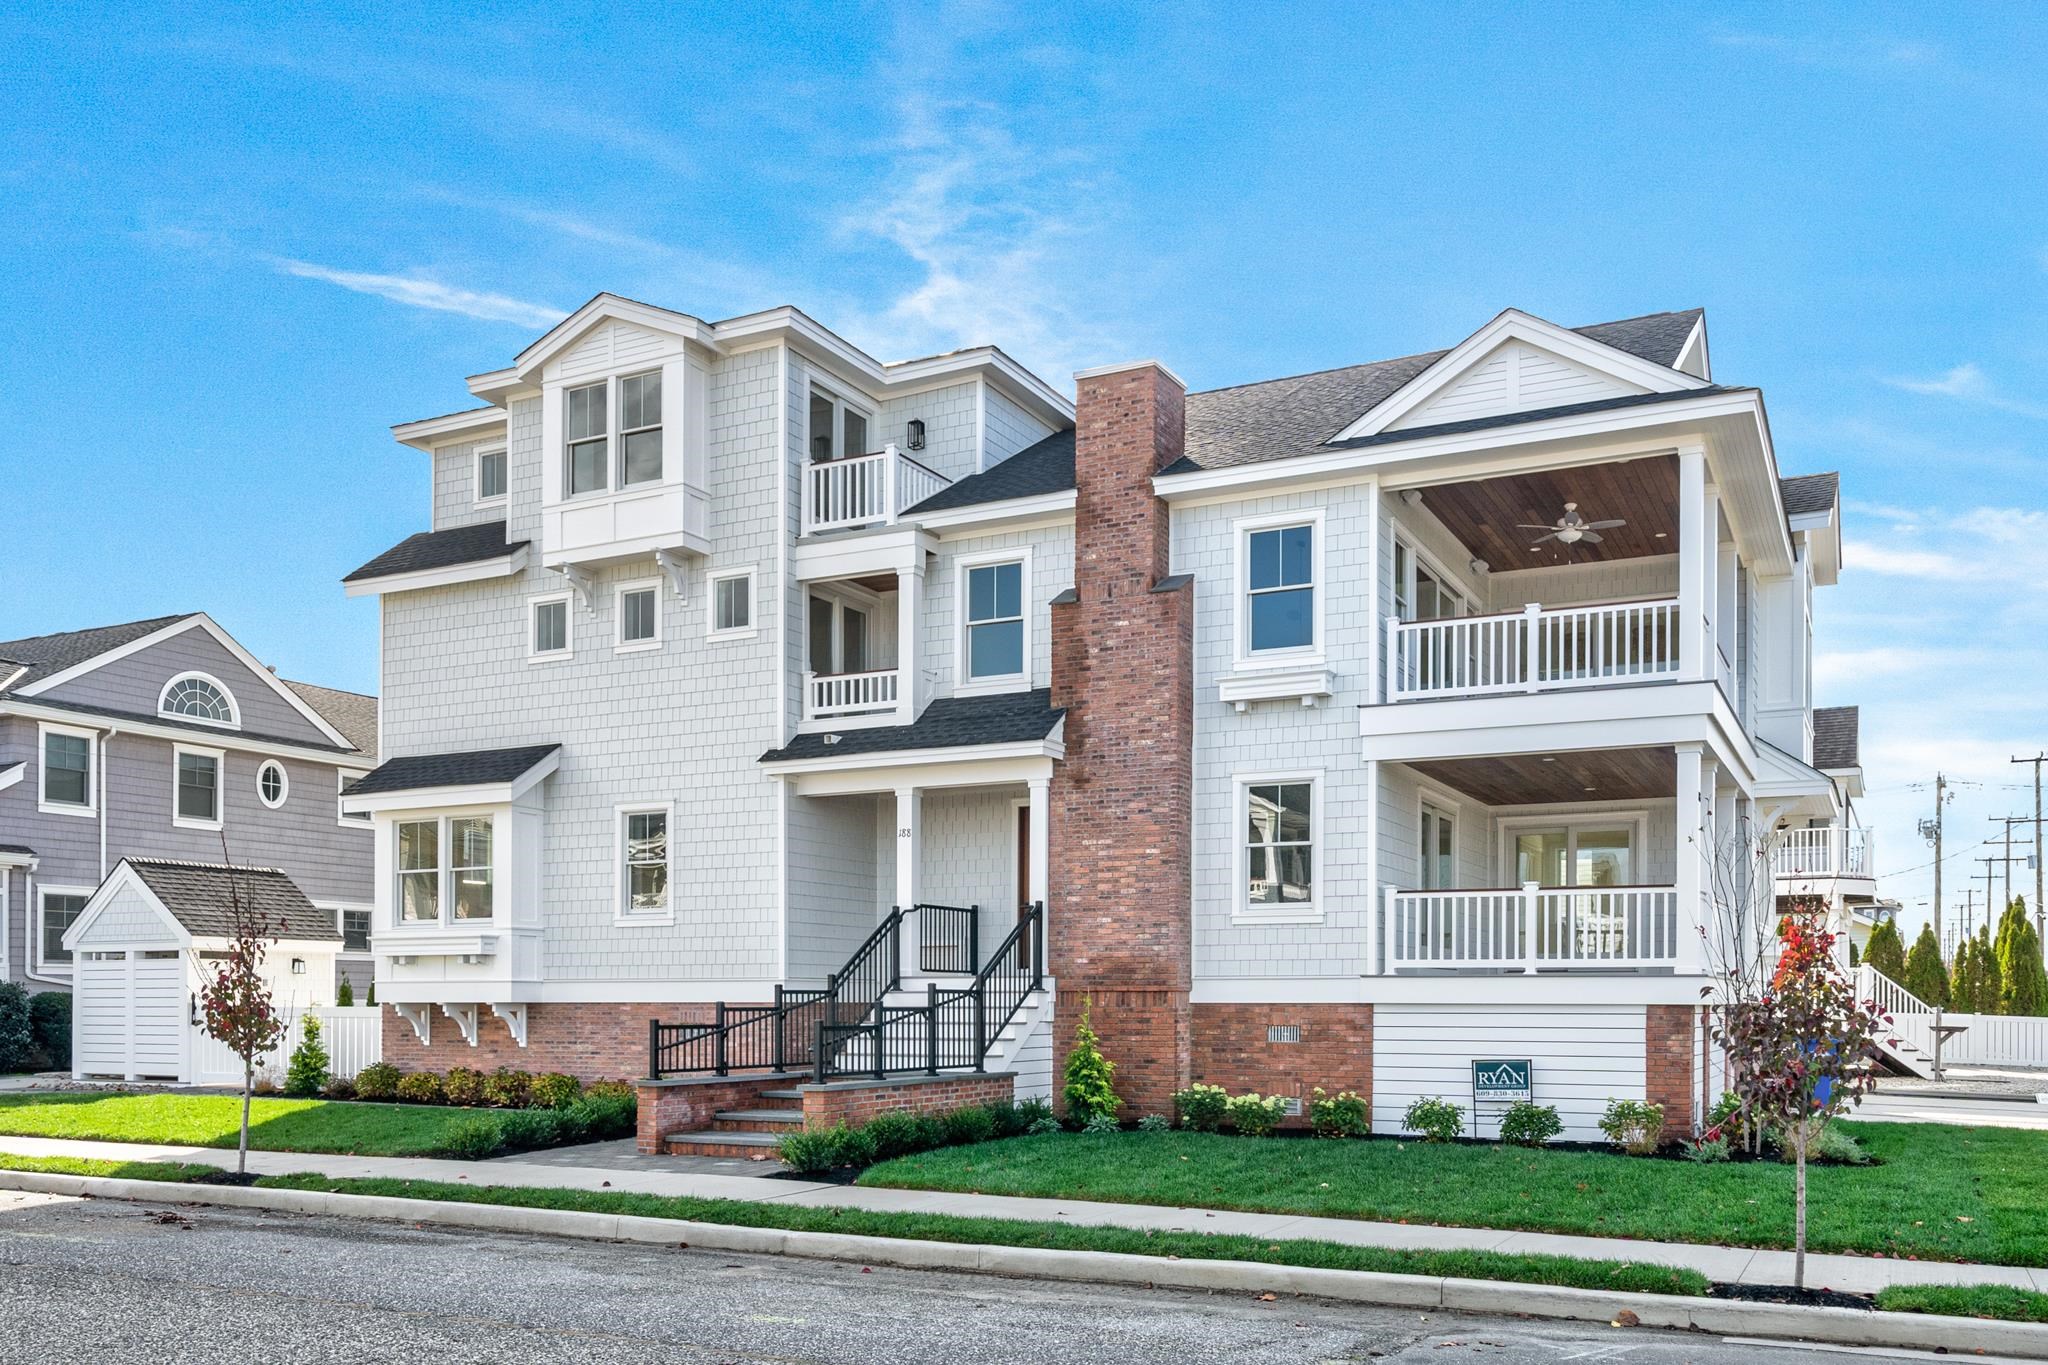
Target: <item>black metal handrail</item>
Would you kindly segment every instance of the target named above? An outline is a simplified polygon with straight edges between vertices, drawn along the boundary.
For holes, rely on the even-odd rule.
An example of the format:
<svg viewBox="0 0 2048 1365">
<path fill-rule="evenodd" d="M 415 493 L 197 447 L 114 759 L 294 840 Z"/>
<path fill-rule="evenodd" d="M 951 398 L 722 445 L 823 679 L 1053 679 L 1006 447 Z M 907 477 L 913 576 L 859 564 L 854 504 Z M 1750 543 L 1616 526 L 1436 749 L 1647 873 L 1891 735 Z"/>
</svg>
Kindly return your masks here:
<svg viewBox="0 0 2048 1365">
<path fill-rule="evenodd" d="M 918 916 L 919 968 L 924 973 L 974 975 L 980 971 L 978 906 L 961 907 L 922 903 L 913 907 Z"/>
</svg>

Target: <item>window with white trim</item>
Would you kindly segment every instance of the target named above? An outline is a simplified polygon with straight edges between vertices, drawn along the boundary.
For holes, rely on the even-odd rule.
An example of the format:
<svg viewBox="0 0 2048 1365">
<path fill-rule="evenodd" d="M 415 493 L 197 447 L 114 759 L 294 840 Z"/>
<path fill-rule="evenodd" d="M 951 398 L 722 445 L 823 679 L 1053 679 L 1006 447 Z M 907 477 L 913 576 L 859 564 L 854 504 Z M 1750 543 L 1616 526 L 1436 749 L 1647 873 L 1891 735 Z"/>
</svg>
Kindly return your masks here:
<svg viewBox="0 0 2048 1365">
<path fill-rule="evenodd" d="M 668 917 L 671 912 L 671 809 L 665 805 L 657 807 L 623 808 L 619 811 L 620 901 L 618 913 L 621 919 Z"/>
<path fill-rule="evenodd" d="M 441 900 L 440 822 L 436 817 L 424 820 L 402 821 L 395 823 L 397 892 L 396 903 L 399 921 L 406 923 L 430 923 L 439 921 Z"/>
<path fill-rule="evenodd" d="M 661 623 L 659 583 L 650 581 L 621 584 L 615 594 L 616 635 L 615 646 L 621 652 L 654 647 L 660 643 Z"/>
<path fill-rule="evenodd" d="M 174 752 L 173 824 L 181 827 L 217 829 L 222 826 L 221 752 L 175 745 Z"/>
<path fill-rule="evenodd" d="M 458 921 L 492 918 L 494 897 L 493 844 L 493 822 L 488 816 L 456 817 L 449 821 L 453 918 Z"/>
<path fill-rule="evenodd" d="M 266 760 L 259 767 L 257 777 L 257 791 L 260 800 L 265 807 L 272 809 L 280 808 L 287 798 L 289 789 L 288 778 L 282 765 L 275 760 Z"/>
<path fill-rule="evenodd" d="M 184 674 L 169 681 L 160 695 L 158 713 L 164 717 L 184 719 L 226 727 L 238 726 L 238 712 L 232 697 L 222 685 L 212 678 L 198 674 Z"/>
<path fill-rule="evenodd" d="M 46 726 L 42 730 L 42 751 L 40 805 L 45 810 L 90 815 L 95 808 L 93 768 L 97 739 L 91 731 Z"/>
<path fill-rule="evenodd" d="M 710 618 L 709 633 L 714 637 L 748 634 L 753 632 L 752 614 L 754 581 L 754 570 L 748 569 L 709 576 L 708 594 Z"/>
<path fill-rule="evenodd" d="M 370 949 L 372 926 L 372 912 L 367 909 L 342 908 L 338 913 L 338 928 L 342 935 L 342 951 L 347 952 L 367 953 Z"/>
<path fill-rule="evenodd" d="M 566 593 L 531 599 L 529 603 L 529 661 L 543 661 L 564 659 L 572 656 L 572 617 L 570 596 Z"/>
<path fill-rule="evenodd" d="M 1437 620 L 1469 614 L 1470 606 L 1462 593 L 1455 588 L 1447 577 L 1413 549 L 1403 537 L 1396 535 L 1394 547 L 1394 602 L 1396 618 L 1403 621 Z"/>
<path fill-rule="evenodd" d="M 1028 671 L 1026 618 L 1023 605 L 1025 565 L 1020 559 L 966 566 L 965 570 L 964 655 L 964 679 L 973 684 L 1023 679 Z"/>
<path fill-rule="evenodd" d="M 337 817 L 339 822 L 346 826 L 372 826 L 373 818 L 368 812 L 350 813 L 341 809 L 341 800 L 361 779 L 361 774 L 354 775 L 343 772 L 337 772 Z"/>
<path fill-rule="evenodd" d="M 623 488 L 662 479 L 663 453 L 661 370 L 619 379 L 619 425 L 620 453 L 619 486 Z"/>
<path fill-rule="evenodd" d="M 480 505 L 501 504 L 507 496 L 508 480 L 508 452 L 501 449 L 479 449 L 475 455 L 474 479 L 475 483 L 475 502 Z"/>
<path fill-rule="evenodd" d="M 62 944 L 63 936 L 82 913 L 91 896 L 89 892 L 49 888 L 42 888 L 39 895 L 38 926 L 38 957 L 41 966 L 67 968 L 73 963 L 73 953 Z"/>
<path fill-rule="evenodd" d="M 1284 780 L 1247 780 L 1240 784 L 1245 877 L 1244 898 L 1248 912 L 1307 911 L 1314 909 L 1315 781 L 1307 778 Z"/>
<path fill-rule="evenodd" d="M 492 919 L 495 899 L 494 821 L 489 815 L 462 815 L 395 821 L 393 827 L 397 917 L 399 924 L 455 924 Z"/>
<path fill-rule="evenodd" d="M 564 492 L 569 496 L 605 491 L 609 487 L 608 382 L 601 382 L 567 390 L 563 396 Z"/>
<path fill-rule="evenodd" d="M 1290 524 L 1256 527 L 1244 532 L 1243 557 L 1245 568 L 1241 648 L 1248 657 L 1271 657 L 1312 653 L 1319 645 L 1316 595 L 1317 525 L 1313 520 Z"/>
<path fill-rule="evenodd" d="M 1551 825 L 1523 825 L 1511 828 L 1514 883 L 1518 885 L 1534 882 L 1545 887 L 1596 887 L 1629 885 L 1635 883 L 1636 821 L 1609 817 Z"/>
<path fill-rule="evenodd" d="M 823 462 L 871 453 L 868 448 L 869 417 L 867 413 L 851 405 L 830 391 L 814 387 L 810 391 L 808 425 L 810 456 L 813 462 Z"/>
<path fill-rule="evenodd" d="M 1436 804 L 1424 801 L 1420 809 L 1418 862 L 1421 888 L 1432 890 L 1454 889 L 1458 884 L 1456 848 L 1456 816 Z"/>
</svg>

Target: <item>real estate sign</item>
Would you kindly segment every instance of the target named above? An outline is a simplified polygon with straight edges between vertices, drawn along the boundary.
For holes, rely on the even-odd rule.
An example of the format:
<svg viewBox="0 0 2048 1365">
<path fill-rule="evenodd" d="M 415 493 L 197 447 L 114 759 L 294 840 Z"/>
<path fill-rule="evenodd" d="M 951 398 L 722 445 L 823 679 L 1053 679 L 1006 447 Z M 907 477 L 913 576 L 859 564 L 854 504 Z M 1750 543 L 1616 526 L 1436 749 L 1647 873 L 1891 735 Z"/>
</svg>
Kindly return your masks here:
<svg viewBox="0 0 2048 1365">
<path fill-rule="evenodd" d="M 1532 1062 L 1528 1060 L 1479 1059 L 1472 1062 L 1472 1082 L 1474 1103 L 1528 1101 L 1533 1099 Z"/>
</svg>

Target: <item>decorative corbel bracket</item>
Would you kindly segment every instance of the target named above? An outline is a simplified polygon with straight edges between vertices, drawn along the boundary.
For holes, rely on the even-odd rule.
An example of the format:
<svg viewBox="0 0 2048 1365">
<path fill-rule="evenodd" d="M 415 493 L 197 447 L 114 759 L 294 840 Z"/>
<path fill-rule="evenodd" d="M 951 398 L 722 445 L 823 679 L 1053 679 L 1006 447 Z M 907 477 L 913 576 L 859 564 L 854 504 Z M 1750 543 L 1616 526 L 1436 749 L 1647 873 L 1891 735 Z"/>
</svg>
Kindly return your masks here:
<svg viewBox="0 0 2048 1365">
<path fill-rule="evenodd" d="M 428 1005 L 412 1004 L 396 1004 L 393 1009 L 411 1026 L 422 1045 L 431 1045 L 431 1009 Z"/>
<path fill-rule="evenodd" d="M 493 1014 L 505 1022 L 516 1044 L 523 1049 L 527 1046 L 527 1007 L 525 1003 L 503 1004 L 493 1002 L 491 1006 Z"/>
<path fill-rule="evenodd" d="M 465 1041 L 474 1049 L 478 1044 L 479 1007 L 475 1004 L 454 1004 L 444 1003 L 441 1007 L 443 1013 L 455 1022 Z"/>
<path fill-rule="evenodd" d="M 655 556 L 657 563 L 667 575 L 679 601 L 687 601 L 687 561 L 680 552 L 667 549 L 656 549 Z"/>
<path fill-rule="evenodd" d="M 593 598 L 595 587 L 594 577 L 585 569 L 575 564 L 563 564 L 555 566 L 555 570 L 563 576 L 580 597 L 587 611 L 594 608 Z"/>
</svg>

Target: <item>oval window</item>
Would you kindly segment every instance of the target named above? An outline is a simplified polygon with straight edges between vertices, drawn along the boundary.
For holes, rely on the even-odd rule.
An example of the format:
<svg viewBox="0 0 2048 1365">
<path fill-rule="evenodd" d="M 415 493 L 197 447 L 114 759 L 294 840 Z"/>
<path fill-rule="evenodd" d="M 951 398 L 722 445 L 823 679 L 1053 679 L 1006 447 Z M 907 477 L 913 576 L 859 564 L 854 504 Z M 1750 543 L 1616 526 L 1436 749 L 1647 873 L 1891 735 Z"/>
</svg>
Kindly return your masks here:
<svg viewBox="0 0 2048 1365">
<path fill-rule="evenodd" d="M 259 796 L 265 806 L 274 809 L 282 805 L 288 793 L 288 781 L 282 765 L 273 760 L 264 762 L 259 769 L 258 778 Z"/>
</svg>

